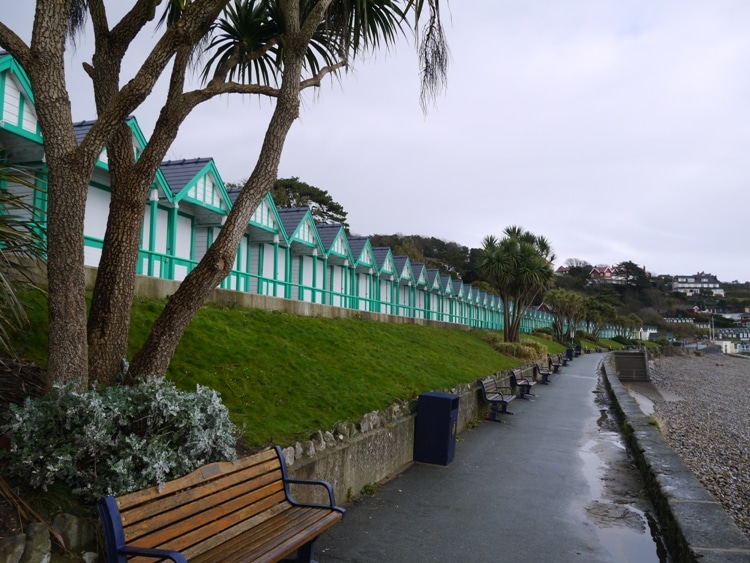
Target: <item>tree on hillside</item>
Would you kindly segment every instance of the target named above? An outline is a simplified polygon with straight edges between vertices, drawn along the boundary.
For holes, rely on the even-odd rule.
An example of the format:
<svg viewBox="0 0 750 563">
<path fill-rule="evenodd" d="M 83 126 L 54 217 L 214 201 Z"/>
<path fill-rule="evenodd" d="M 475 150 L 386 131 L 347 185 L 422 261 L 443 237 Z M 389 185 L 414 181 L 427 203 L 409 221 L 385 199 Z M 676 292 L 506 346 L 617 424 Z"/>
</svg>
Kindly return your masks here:
<svg viewBox="0 0 750 563">
<path fill-rule="evenodd" d="M 104 0 L 38 0 L 29 44 L 0 21 L 0 44 L 17 60 L 28 74 L 35 97 L 35 107 L 45 143 L 48 201 L 49 381 L 65 380 L 113 382 L 126 351 L 137 256 L 145 204 L 154 175 L 184 120 L 197 105 L 218 95 L 234 93 L 262 96 L 276 101 L 257 161 L 215 242 L 169 300 L 142 349 L 134 356 L 130 374 L 163 375 L 184 331 L 209 294 L 231 270 L 242 235 L 255 208 L 277 179 L 278 165 L 286 137 L 299 112 L 301 90 L 319 86 L 325 76 L 338 74 L 358 55 L 392 45 L 411 16 L 421 47 L 423 106 L 444 82 L 447 57 L 437 1 L 313 0 L 304 3 L 293 0 L 193 0 L 168 1 L 154 45 L 131 80 L 121 77 L 122 60 L 133 55 L 132 42 L 156 16 L 157 0 L 137 0 L 120 21 L 111 26 Z M 83 250 L 83 223 L 88 185 L 96 161 L 106 146 L 111 180 L 111 205 L 101 258 L 87 326 Z M 92 81 L 98 119 L 80 144 L 76 141 L 65 77 L 65 47 L 68 36 L 80 32 L 87 17 L 92 20 L 95 50 L 91 62 L 83 65 Z M 169 92 L 148 144 L 136 162 L 126 119 L 151 93 L 155 83 L 167 71 Z M 204 86 L 190 91 L 186 78 L 199 44 L 209 53 Z M 429 23 L 420 31 L 418 26 L 427 13 Z"/>
<path fill-rule="evenodd" d="M 334 200 L 327 191 L 300 181 L 297 177 L 278 179 L 271 190 L 271 194 L 277 206 L 283 208 L 308 207 L 317 223 L 337 223 L 343 225 L 348 233 L 349 225 L 347 221 L 347 213 L 341 204 Z"/>
<path fill-rule="evenodd" d="M 544 300 L 547 305 L 551 307 L 553 337 L 560 343 L 565 344 L 570 340 L 571 327 L 574 332 L 584 315 L 584 301 L 581 295 L 575 292 L 562 289 L 551 289 L 545 296 Z"/>
<path fill-rule="evenodd" d="M 610 304 L 595 298 L 590 297 L 584 299 L 583 307 L 584 309 L 584 315 L 583 319 L 586 324 L 586 331 L 590 334 L 597 340 L 603 329 L 609 324 L 614 323 L 618 315 L 616 308 Z"/>
<path fill-rule="evenodd" d="M 618 274 L 623 277 L 626 286 L 635 286 L 641 288 L 649 287 L 650 283 L 648 275 L 644 268 L 641 267 L 631 261 L 625 261 L 618 264 L 615 268 Z"/>
<path fill-rule="evenodd" d="M 336 223 L 343 225 L 348 234 L 349 226 L 347 219 L 347 213 L 341 204 L 334 200 L 328 192 L 299 180 L 298 177 L 277 179 L 270 191 L 275 203 L 278 208 L 293 208 L 306 207 L 310 209 L 316 223 L 321 223 L 325 224 Z M 235 183 L 226 183 L 226 187 L 230 190 L 241 190 L 248 179 Z"/>
<path fill-rule="evenodd" d="M 482 252 L 479 265 L 485 279 L 494 289 L 502 300 L 504 312 L 504 341 L 517 343 L 520 339 L 520 323 L 525 312 L 534 301 L 552 287 L 555 279 L 551 264 L 555 260 L 550 244 L 544 237 L 536 235 L 517 226 L 509 226 L 504 231 L 502 240 L 490 234 L 484 238 Z"/>
<path fill-rule="evenodd" d="M 424 262 L 429 267 L 438 269 L 442 272 L 463 280 L 468 285 L 477 278 L 476 268 L 472 260 L 472 252 L 479 249 L 470 249 L 457 243 L 433 237 L 427 237 L 416 235 L 407 235 L 395 234 L 391 235 L 373 234 L 369 238 L 373 246 L 388 246 L 393 250 L 393 254 L 408 256 L 412 262 Z"/>
</svg>

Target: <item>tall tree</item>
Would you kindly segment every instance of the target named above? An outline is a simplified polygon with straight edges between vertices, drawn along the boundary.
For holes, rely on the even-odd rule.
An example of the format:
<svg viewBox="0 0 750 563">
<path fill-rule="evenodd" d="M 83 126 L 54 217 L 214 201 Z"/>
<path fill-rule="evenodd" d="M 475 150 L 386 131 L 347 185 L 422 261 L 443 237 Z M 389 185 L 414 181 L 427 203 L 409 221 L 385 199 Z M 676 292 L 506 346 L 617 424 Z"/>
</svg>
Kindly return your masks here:
<svg viewBox="0 0 750 563">
<path fill-rule="evenodd" d="M 552 289 L 545 296 L 545 303 L 551 307 L 553 336 L 559 342 L 564 344 L 568 342 L 571 330 L 573 328 L 573 334 L 583 316 L 584 310 L 584 301 L 581 295 L 575 292 L 562 289 Z"/>
<path fill-rule="evenodd" d="M 319 85 L 324 76 L 342 71 L 358 54 L 393 44 L 409 14 L 413 15 L 414 30 L 421 38 L 422 90 L 427 96 L 443 83 L 447 63 L 437 0 L 309 0 L 233 0 L 171 0 L 161 21 L 163 31 L 131 81 L 122 81 L 121 67 L 134 39 L 154 17 L 161 0 L 134 0 L 132 8 L 111 28 L 104 0 L 38 0 L 31 40 L 28 44 L 0 21 L 0 45 L 16 58 L 29 75 L 45 146 L 48 179 L 49 376 L 51 380 L 78 380 L 84 385 L 89 378 L 106 383 L 113 381 L 126 348 L 140 230 L 146 199 L 154 174 L 185 118 L 197 105 L 217 95 L 233 93 L 266 96 L 277 101 L 256 163 L 217 240 L 169 301 L 143 348 L 134 358 L 130 372 L 163 375 L 186 327 L 209 293 L 231 270 L 239 241 L 254 209 L 273 184 L 287 133 L 298 116 L 300 91 Z M 112 204 L 87 328 L 84 292 L 83 223 L 88 183 L 100 152 L 107 146 L 111 178 Z M 65 48 L 67 35 L 81 28 L 87 14 L 92 19 L 95 49 L 91 64 L 84 65 L 93 83 L 98 120 L 80 144 L 76 141 L 65 79 Z M 147 97 L 170 63 L 169 93 L 147 147 L 136 162 L 125 120 Z M 187 76 L 196 46 L 206 43 L 212 55 L 204 72 L 205 86 L 188 91 Z M 421 33 L 417 25 L 426 13 L 429 22 Z M 226 6 L 224 18 L 214 24 Z"/>
<path fill-rule="evenodd" d="M 277 206 L 281 208 L 308 207 L 317 223 L 337 223 L 343 225 L 348 233 L 349 227 L 347 220 L 347 214 L 342 205 L 333 199 L 330 194 L 326 191 L 301 181 L 297 177 L 278 179 L 271 190 L 271 194 Z"/>
<path fill-rule="evenodd" d="M 517 343 L 520 339 L 520 326 L 522 317 L 533 301 L 551 288 L 554 282 L 554 275 L 551 264 L 554 260 L 552 249 L 546 238 L 536 235 L 517 226 L 509 226 L 504 231 L 504 236 L 501 240 L 491 235 L 484 237 L 480 266 L 485 278 L 493 287 L 503 302 L 504 316 L 504 341 Z"/>
<path fill-rule="evenodd" d="M 618 315 L 615 307 L 594 297 L 584 298 L 584 320 L 587 326 L 587 330 L 597 341 L 602 331 L 606 325 L 614 322 Z"/>
</svg>

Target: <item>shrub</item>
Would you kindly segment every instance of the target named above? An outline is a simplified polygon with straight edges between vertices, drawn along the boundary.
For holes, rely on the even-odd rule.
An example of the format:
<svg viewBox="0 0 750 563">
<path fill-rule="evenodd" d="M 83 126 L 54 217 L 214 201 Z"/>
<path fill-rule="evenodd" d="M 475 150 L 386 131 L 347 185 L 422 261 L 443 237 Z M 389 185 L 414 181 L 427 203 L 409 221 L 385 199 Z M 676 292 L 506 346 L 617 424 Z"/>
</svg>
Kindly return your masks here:
<svg viewBox="0 0 750 563">
<path fill-rule="evenodd" d="M 195 392 L 182 392 L 164 378 L 148 378 L 132 386 L 113 386 L 102 391 L 78 391 L 74 384 L 59 386 L 44 397 L 26 400 L 23 405 L 11 405 L 10 427 L 13 431 L 11 450 L 4 454 L 7 475 L 20 477 L 32 487 L 45 489 L 57 480 L 66 483 L 74 494 L 89 502 L 107 495 L 118 495 L 157 484 L 161 486 L 168 480 L 181 476 L 206 463 L 235 458 L 236 429 L 229 419 L 228 411 L 215 391 L 199 385 Z"/>
<path fill-rule="evenodd" d="M 551 332 L 551 329 L 544 327 L 546 328 L 538 328 L 533 331 L 532 335 L 538 338 L 550 341 L 554 341 L 554 337 Z"/>
<path fill-rule="evenodd" d="M 539 359 L 546 358 L 548 351 L 547 347 L 541 343 L 536 341 L 529 338 L 521 338 L 520 343 L 524 346 L 531 348 L 534 351 L 535 357 L 529 358 L 533 361 Z"/>
</svg>

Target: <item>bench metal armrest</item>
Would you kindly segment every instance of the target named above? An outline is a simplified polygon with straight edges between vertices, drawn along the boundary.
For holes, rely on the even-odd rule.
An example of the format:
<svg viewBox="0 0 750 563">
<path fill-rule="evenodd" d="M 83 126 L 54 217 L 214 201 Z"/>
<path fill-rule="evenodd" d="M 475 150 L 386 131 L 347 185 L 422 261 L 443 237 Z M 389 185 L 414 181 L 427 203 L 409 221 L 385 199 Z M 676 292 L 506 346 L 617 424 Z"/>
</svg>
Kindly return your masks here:
<svg viewBox="0 0 750 563">
<path fill-rule="evenodd" d="M 176 563 L 188 563 L 186 558 L 180 553 L 176 551 L 158 549 L 142 548 L 131 546 L 125 546 L 118 549 L 117 552 L 129 555 L 139 555 L 156 559 L 168 559 Z"/>
<path fill-rule="evenodd" d="M 285 478 L 284 481 L 288 499 L 293 505 L 327 508 L 341 512 L 342 514 L 346 511 L 342 508 L 337 506 L 335 502 L 333 487 L 327 481 L 321 480 L 311 480 L 301 479 Z M 300 503 L 294 499 L 289 489 L 288 484 L 308 485 L 321 486 L 327 490 L 329 499 L 328 504 L 304 503 Z"/>
</svg>

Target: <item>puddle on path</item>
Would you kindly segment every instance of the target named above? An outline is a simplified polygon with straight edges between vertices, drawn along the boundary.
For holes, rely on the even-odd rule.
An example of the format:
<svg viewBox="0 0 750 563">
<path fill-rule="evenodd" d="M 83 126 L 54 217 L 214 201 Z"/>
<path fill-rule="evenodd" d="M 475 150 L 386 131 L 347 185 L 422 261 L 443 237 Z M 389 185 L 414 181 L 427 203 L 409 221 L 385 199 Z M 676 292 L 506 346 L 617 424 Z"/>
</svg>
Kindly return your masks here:
<svg viewBox="0 0 750 563">
<path fill-rule="evenodd" d="M 610 409 L 609 399 L 600 379 L 594 396 L 600 415 L 588 440 L 580 450 L 584 465 L 584 473 L 590 486 L 590 500 L 584 508 L 586 515 L 606 549 L 610 552 L 613 561 L 625 563 L 667 563 L 671 561 L 664 545 L 652 505 L 646 495 L 643 480 L 624 442 L 613 414 Z"/>
</svg>

